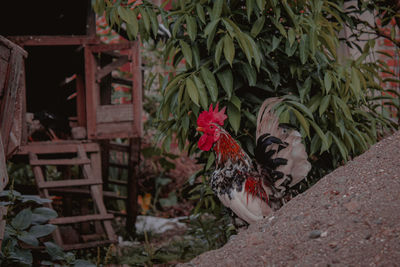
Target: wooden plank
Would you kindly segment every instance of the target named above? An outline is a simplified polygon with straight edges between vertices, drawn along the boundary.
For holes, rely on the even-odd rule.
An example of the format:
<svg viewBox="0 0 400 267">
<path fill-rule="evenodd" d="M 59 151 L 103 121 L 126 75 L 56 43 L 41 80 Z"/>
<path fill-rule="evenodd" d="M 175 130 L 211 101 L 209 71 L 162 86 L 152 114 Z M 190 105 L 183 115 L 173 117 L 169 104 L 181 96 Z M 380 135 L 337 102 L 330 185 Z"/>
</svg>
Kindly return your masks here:
<svg viewBox="0 0 400 267">
<path fill-rule="evenodd" d="M 8 78 L 5 83 L 4 99 L 5 103 L 1 103 L 1 110 L 0 127 L 2 132 L 3 138 L 3 144 L 7 152 L 9 136 L 13 122 L 14 116 L 15 105 L 19 87 L 21 70 L 23 67 L 23 58 L 18 49 L 13 49 L 11 53 L 9 64 L 11 65 L 10 70 L 8 74 Z"/>
<path fill-rule="evenodd" d="M 111 220 L 115 217 L 111 214 L 94 214 L 90 215 L 84 215 L 67 217 L 63 217 L 55 218 L 50 220 L 49 223 L 58 225 L 61 224 L 69 224 L 85 222 L 89 221 L 106 220 Z"/>
<path fill-rule="evenodd" d="M 77 153 L 77 148 L 80 144 L 86 151 L 91 152 L 95 152 L 99 151 L 99 145 L 93 142 L 85 143 L 79 141 L 67 140 L 65 141 L 61 141 L 57 142 L 53 141 L 37 142 L 31 142 L 26 145 L 19 148 L 18 154 L 23 155 L 31 153 L 38 154 L 45 154 L 66 153 Z"/>
<path fill-rule="evenodd" d="M 10 48 L 4 45 L 1 45 L 0 48 L 0 59 L 1 59 L 6 62 L 8 62 L 10 54 Z"/>
<path fill-rule="evenodd" d="M 4 153 L 4 149 L 2 144 L 2 140 L 1 133 L 0 134 L 0 192 L 2 192 L 5 187 L 8 183 L 9 180 L 7 171 L 6 160 Z M 5 207 L 0 207 L 0 248 L 4 237 L 4 232 L 6 223 L 5 219 L 4 219 L 7 212 L 7 208 Z"/>
<path fill-rule="evenodd" d="M 102 181 L 98 179 L 73 179 L 71 180 L 65 180 L 51 181 L 39 182 L 38 185 L 39 188 L 44 188 L 49 189 L 47 188 L 67 187 L 80 186 L 91 185 L 102 184 Z"/>
<path fill-rule="evenodd" d="M 95 77 L 95 69 L 97 68 L 97 64 L 92 51 L 93 47 L 85 46 L 85 70 L 86 104 L 86 108 L 87 134 L 89 139 L 96 139 L 96 110 L 100 103 L 99 86 L 96 82 Z"/>
<path fill-rule="evenodd" d="M 122 104 L 118 105 L 102 105 L 97 108 L 96 116 L 97 118 L 97 122 L 98 124 L 103 123 L 112 123 L 121 122 L 132 121 L 133 119 L 133 105 L 131 104 Z"/>
<path fill-rule="evenodd" d="M 30 165 L 34 166 L 35 165 L 77 165 L 90 164 L 90 160 L 88 159 L 83 159 L 74 158 L 70 159 L 42 159 L 34 160 L 30 161 Z"/>
<path fill-rule="evenodd" d="M 123 138 L 130 138 L 138 136 L 138 133 L 134 131 L 133 127 L 132 122 L 119 122 L 115 123 L 108 123 L 98 124 L 97 127 L 97 138 L 100 139 L 104 139 Z"/>
<path fill-rule="evenodd" d="M 117 243 L 117 239 L 113 240 L 103 240 L 90 242 L 75 244 L 67 244 L 62 246 L 63 249 L 67 251 L 70 250 L 76 250 L 94 247 L 97 247 L 106 245 L 113 244 Z"/>
<path fill-rule="evenodd" d="M 132 48 L 132 59 L 131 68 L 133 84 L 133 90 L 132 95 L 134 108 L 133 113 L 134 111 L 134 125 L 135 131 L 139 137 L 143 136 L 142 110 L 143 108 L 143 90 L 142 86 L 143 84 L 142 80 L 141 61 L 140 46 L 138 40 Z"/>
<path fill-rule="evenodd" d="M 134 234 L 133 231 L 135 228 L 136 219 L 139 211 L 139 207 L 137 202 L 138 196 L 138 183 L 140 172 L 139 168 L 140 162 L 140 158 L 141 138 L 140 137 L 130 139 L 129 167 L 128 172 L 128 183 L 127 187 L 128 197 L 126 205 L 127 209 L 126 229 L 130 234 Z"/>
<path fill-rule="evenodd" d="M 39 35 L 41 36 L 32 35 L 30 36 L 8 36 L 8 39 L 22 46 L 44 46 L 67 45 L 79 45 L 96 44 L 100 43 L 100 39 L 97 37 L 82 35 L 64 36 L 66 35 L 51 36 Z"/>
<path fill-rule="evenodd" d="M 4 93 L 4 92 L 5 83 L 6 79 L 8 70 L 8 61 L 5 60 L 0 58 L 0 97 L 1 99 Z M 1 49 L 1 45 L 0 47 Z"/>
<path fill-rule="evenodd" d="M 120 211 L 108 210 L 108 213 L 110 213 L 114 215 L 115 216 L 119 216 L 126 217 L 127 215 L 127 214 Z"/>
<path fill-rule="evenodd" d="M 128 62 L 129 60 L 128 56 L 122 56 L 109 64 L 103 67 L 99 70 L 96 73 L 96 78 L 97 82 L 100 82 L 101 79 L 112 72 L 112 71 L 117 69 L 117 68 L 122 66 Z"/>
<path fill-rule="evenodd" d="M 113 150 L 121 152 L 129 152 L 129 144 L 124 144 L 112 142 L 110 142 L 110 150 Z"/>
<path fill-rule="evenodd" d="M 128 80 L 126 79 L 116 77 L 112 77 L 112 83 L 115 83 L 124 85 L 128 87 L 132 87 L 132 80 Z"/>
<path fill-rule="evenodd" d="M 97 53 L 101 52 L 117 50 L 124 50 L 131 49 L 135 44 L 139 42 L 124 42 L 126 43 L 110 44 L 100 44 L 93 46 L 90 48 L 93 53 Z"/>
</svg>

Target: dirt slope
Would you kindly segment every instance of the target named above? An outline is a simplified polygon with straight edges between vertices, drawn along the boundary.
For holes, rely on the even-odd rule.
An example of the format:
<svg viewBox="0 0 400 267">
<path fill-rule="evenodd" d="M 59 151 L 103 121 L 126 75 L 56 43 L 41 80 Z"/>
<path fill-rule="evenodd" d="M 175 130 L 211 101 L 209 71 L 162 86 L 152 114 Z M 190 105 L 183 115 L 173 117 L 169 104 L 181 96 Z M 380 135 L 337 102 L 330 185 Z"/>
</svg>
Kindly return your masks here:
<svg viewBox="0 0 400 267">
<path fill-rule="evenodd" d="M 225 246 L 220 249 L 203 254 L 183 266 L 339 266 L 400 266 L 400 131 L 375 145 L 367 152 L 322 179 L 314 186 L 304 193 L 295 198 L 273 215 L 253 225 L 229 241 Z"/>
</svg>

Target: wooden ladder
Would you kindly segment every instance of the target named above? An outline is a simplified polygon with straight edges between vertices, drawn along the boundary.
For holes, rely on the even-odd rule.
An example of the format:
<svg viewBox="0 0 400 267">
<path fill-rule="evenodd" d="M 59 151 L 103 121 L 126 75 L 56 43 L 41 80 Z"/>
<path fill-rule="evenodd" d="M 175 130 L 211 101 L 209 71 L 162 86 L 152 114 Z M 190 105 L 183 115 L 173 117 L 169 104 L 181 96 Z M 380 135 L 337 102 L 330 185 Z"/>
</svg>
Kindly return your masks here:
<svg viewBox="0 0 400 267">
<path fill-rule="evenodd" d="M 101 169 L 101 160 L 99 151 L 90 153 L 90 160 L 83 145 L 76 144 L 76 158 L 41 159 L 36 155 L 40 153 L 29 152 L 29 160 L 33 170 L 40 196 L 44 198 L 50 199 L 49 191 L 54 190 L 59 191 L 66 190 L 85 190 L 81 187 L 89 187 L 89 191 L 93 201 L 96 214 L 83 214 L 78 216 L 60 217 L 50 220 L 50 223 L 57 225 L 62 225 L 88 222 L 92 221 L 101 222 L 104 227 L 107 240 L 100 240 L 89 242 L 85 242 L 74 244 L 64 244 L 59 228 L 56 229 L 53 235 L 56 242 L 58 244 L 66 250 L 73 249 L 78 249 L 92 247 L 116 242 L 116 237 L 110 221 L 115 217 L 108 213 L 103 201 Z M 81 166 L 83 178 L 79 179 L 71 179 L 52 181 L 47 181 L 43 172 L 42 166 L 53 165 L 57 166 L 64 165 L 72 166 L 77 165 Z M 47 203 L 47 207 L 53 208 L 51 203 Z"/>
</svg>

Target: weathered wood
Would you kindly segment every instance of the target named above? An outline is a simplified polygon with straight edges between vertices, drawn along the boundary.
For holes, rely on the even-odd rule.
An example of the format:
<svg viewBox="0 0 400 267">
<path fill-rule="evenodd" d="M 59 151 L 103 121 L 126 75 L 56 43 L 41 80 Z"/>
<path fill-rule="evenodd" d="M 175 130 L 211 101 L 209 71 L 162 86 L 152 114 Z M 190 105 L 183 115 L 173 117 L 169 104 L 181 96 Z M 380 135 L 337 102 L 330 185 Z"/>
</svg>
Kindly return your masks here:
<svg viewBox="0 0 400 267">
<path fill-rule="evenodd" d="M 121 152 L 129 152 L 129 144 L 124 144 L 112 142 L 110 142 L 109 147 L 110 145 L 110 150 L 113 150 Z"/>
<path fill-rule="evenodd" d="M 96 73 L 96 79 L 98 82 L 104 77 L 109 74 L 114 70 L 115 70 L 119 67 L 123 66 L 125 64 L 129 61 L 129 58 L 126 56 L 122 56 L 109 64 L 105 66 L 98 71 Z"/>
<path fill-rule="evenodd" d="M 132 95 L 134 108 L 133 113 L 134 111 L 134 131 L 138 137 L 142 137 L 143 135 L 142 109 L 143 109 L 143 90 L 142 86 L 143 84 L 142 80 L 141 61 L 140 49 L 139 42 L 135 42 L 134 46 L 132 48 L 132 56 L 131 73 L 133 74 L 132 78 L 133 82 L 133 90 Z"/>
<path fill-rule="evenodd" d="M 88 159 L 82 159 L 75 158 L 71 159 L 42 159 L 34 160 L 30 161 L 30 165 L 34 166 L 35 165 L 77 165 L 90 164 L 90 160 Z"/>
<path fill-rule="evenodd" d="M 101 39 L 95 36 L 78 35 L 70 36 L 61 35 L 55 36 L 47 36 L 41 35 L 39 36 L 33 35 L 29 36 L 9 36 L 8 39 L 22 46 L 45 46 L 68 45 L 78 45 L 99 44 Z"/>
<path fill-rule="evenodd" d="M 6 159 L 4 153 L 4 149 L 2 144 L 2 140 L 1 133 L 0 134 L 0 192 L 3 191 L 3 190 L 8 183 L 8 176 L 6 163 Z M 7 208 L 3 206 L 4 207 L 0 207 L 0 248 L 2 243 L 3 239 L 6 222 L 6 221 L 1 218 L 6 215 L 7 211 Z"/>
<path fill-rule="evenodd" d="M 38 186 L 40 189 L 47 188 L 68 187 L 81 186 L 102 184 L 102 181 L 97 179 L 71 179 L 73 180 L 68 180 L 50 181 L 40 182 L 39 181 Z"/>
<path fill-rule="evenodd" d="M 89 221 L 104 220 L 111 220 L 115 217 L 111 214 L 95 214 L 91 215 L 83 215 L 79 216 L 63 217 L 55 218 L 50 220 L 49 223 L 58 225 L 59 224 L 69 224 L 85 222 Z"/>
<path fill-rule="evenodd" d="M 97 68 L 97 64 L 94 56 L 92 52 L 93 47 L 85 46 L 85 74 L 86 96 L 86 107 L 87 129 L 87 134 L 89 139 L 96 139 L 96 110 L 100 103 L 99 86 L 96 82 L 95 77 L 95 69 Z"/>
<path fill-rule="evenodd" d="M 121 104 L 119 105 L 102 105 L 97 108 L 97 123 L 110 123 L 125 122 L 127 121 L 132 122 L 133 120 L 133 105 L 131 104 Z"/>
<path fill-rule="evenodd" d="M 131 49 L 135 42 L 124 42 L 126 43 L 110 44 L 98 44 L 94 46 L 91 47 L 91 51 L 94 53 L 104 52 L 109 51 L 120 50 L 124 50 Z"/>
<path fill-rule="evenodd" d="M 68 140 L 64 141 L 55 142 L 57 141 L 34 142 L 29 143 L 26 145 L 21 147 L 17 153 L 18 154 L 23 155 L 31 153 L 38 154 L 45 154 L 66 153 L 76 153 L 79 145 L 83 146 L 83 149 L 88 152 L 99 152 L 99 144 L 91 142 L 87 143 L 84 143 L 80 141 Z"/>
<path fill-rule="evenodd" d="M 116 77 L 112 77 L 112 83 L 115 83 L 124 85 L 130 87 L 132 87 L 132 82 L 133 84 L 132 80 L 129 80 L 121 78 Z"/>
<path fill-rule="evenodd" d="M 138 136 L 138 134 L 132 126 L 132 122 L 118 122 L 114 123 L 111 123 L 97 124 L 97 138 L 100 139 L 104 139 L 123 138 L 129 138 Z"/>
<path fill-rule="evenodd" d="M 127 209 L 126 230 L 132 235 L 134 236 L 136 219 L 139 211 L 137 200 L 138 196 L 138 181 L 140 173 L 139 167 L 140 163 L 140 156 L 141 138 L 138 137 L 130 139 L 129 167 L 128 174 L 128 181 L 127 190 L 128 194 L 127 205 Z"/>
<path fill-rule="evenodd" d="M 112 244 L 114 244 L 118 241 L 116 240 L 99 240 L 101 241 L 96 241 L 83 243 L 75 244 L 68 244 L 62 245 L 62 248 L 67 251 L 70 250 L 77 250 L 87 248 L 102 246 Z"/>
</svg>

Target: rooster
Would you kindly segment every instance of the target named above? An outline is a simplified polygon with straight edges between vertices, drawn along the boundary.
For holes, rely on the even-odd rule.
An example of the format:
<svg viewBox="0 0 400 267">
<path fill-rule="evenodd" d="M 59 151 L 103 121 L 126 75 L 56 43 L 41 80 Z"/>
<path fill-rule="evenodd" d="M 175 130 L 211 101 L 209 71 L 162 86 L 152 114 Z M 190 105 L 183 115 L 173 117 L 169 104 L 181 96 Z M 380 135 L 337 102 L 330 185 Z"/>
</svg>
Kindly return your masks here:
<svg viewBox="0 0 400 267">
<path fill-rule="evenodd" d="M 197 131 L 203 133 L 198 142 L 198 147 L 204 151 L 214 150 L 216 167 L 210 178 L 211 188 L 225 206 L 229 208 L 240 218 L 250 224 L 262 219 L 278 209 L 292 197 L 294 191 L 293 187 L 306 177 L 311 168 L 311 164 L 307 161 L 307 156 L 300 133 L 286 124 L 280 124 L 278 117 L 274 114 L 273 107 L 280 102 L 281 98 L 268 98 L 262 105 L 258 113 L 257 120 L 255 158 L 254 162 L 227 131 L 223 129 L 224 121 L 227 117 L 225 113 L 225 107 L 219 111 L 218 102 L 215 108 L 211 105 L 208 111 L 202 111 L 197 120 Z"/>
</svg>

